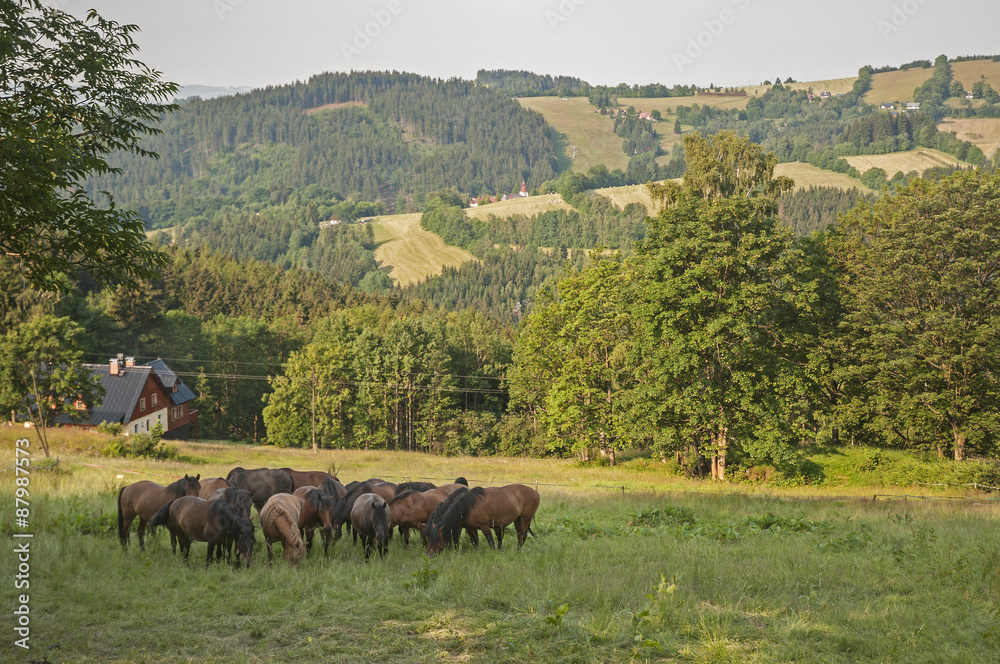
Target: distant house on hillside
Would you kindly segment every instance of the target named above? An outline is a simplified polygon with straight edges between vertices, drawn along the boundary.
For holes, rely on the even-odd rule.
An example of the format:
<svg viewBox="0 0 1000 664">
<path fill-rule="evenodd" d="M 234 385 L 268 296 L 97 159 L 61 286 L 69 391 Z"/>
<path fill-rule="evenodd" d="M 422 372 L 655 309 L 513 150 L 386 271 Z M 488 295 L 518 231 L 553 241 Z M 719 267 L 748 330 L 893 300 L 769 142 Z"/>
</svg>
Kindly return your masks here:
<svg viewBox="0 0 1000 664">
<path fill-rule="evenodd" d="M 822 91 L 820 94 L 820 98 L 826 100 L 824 99 L 828 99 L 831 97 L 831 93 L 828 91 Z"/>
<path fill-rule="evenodd" d="M 639 114 L 639 118 L 651 121 L 655 120 L 650 112 L 640 112 Z"/>
<path fill-rule="evenodd" d="M 188 439 L 197 433 L 197 411 L 190 408 L 195 395 L 165 363 L 159 359 L 144 365 L 136 365 L 134 357 L 111 358 L 107 364 L 84 364 L 99 379 L 105 389 L 105 395 L 100 405 L 95 407 L 79 403 L 78 408 L 88 411 L 90 418 L 73 424 L 64 415 L 56 419 L 57 423 L 75 427 L 92 428 L 104 422 L 123 425 L 123 432 L 127 435 L 151 432 L 157 424 L 162 425 L 165 439 Z"/>
<path fill-rule="evenodd" d="M 522 180 L 522 183 L 521 188 L 519 192 L 519 196 L 524 197 L 528 197 L 529 195 L 528 189 L 525 180 Z"/>
<path fill-rule="evenodd" d="M 894 104 L 890 102 L 883 102 L 880 106 L 881 111 L 882 110 L 894 110 Z"/>
<path fill-rule="evenodd" d="M 974 99 L 974 95 L 973 92 L 969 91 L 967 93 L 966 91 L 965 98 L 969 100 L 970 100 Z"/>
<path fill-rule="evenodd" d="M 909 111 L 914 110 L 920 110 L 920 102 L 906 102 L 905 106 L 905 110 Z"/>
<path fill-rule="evenodd" d="M 343 223 L 342 221 L 331 217 L 330 219 L 324 220 L 319 222 L 319 228 L 330 227 L 335 226 Z"/>
<path fill-rule="evenodd" d="M 470 207 L 478 207 L 479 203 L 479 198 L 471 198 L 470 201 Z"/>
</svg>

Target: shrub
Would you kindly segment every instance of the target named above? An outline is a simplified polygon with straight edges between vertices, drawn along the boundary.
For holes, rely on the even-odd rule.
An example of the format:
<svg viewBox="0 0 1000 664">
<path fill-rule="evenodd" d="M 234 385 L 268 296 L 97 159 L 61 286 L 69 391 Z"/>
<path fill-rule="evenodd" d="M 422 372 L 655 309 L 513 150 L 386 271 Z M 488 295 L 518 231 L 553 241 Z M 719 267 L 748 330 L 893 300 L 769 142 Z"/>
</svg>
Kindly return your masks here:
<svg viewBox="0 0 1000 664">
<path fill-rule="evenodd" d="M 143 458 L 159 460 L 169 460 L 178 458 L 177 448 L 162 443 L 161 438 L 163 431 L 162 425 L 158 423 L 150 434 L 134 434 L 127 437 L 117 438 L 108 443 L 102 452 L 103 456 L 123 458 Z"/>
</svg>

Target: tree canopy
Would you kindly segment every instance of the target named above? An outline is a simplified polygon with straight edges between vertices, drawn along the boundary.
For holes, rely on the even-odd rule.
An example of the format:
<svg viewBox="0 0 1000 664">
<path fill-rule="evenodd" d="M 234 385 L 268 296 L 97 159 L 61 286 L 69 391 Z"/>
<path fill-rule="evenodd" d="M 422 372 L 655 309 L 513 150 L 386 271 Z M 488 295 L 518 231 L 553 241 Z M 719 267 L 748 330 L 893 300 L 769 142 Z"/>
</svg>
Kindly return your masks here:
<svg viewBox="0 0 1000 664">
<path fill-rule="evenodd" d="M 136 213 L 117 208 L 110 194 L 95 202 L 81 186 L 88 177 L 116 172 L 106 158 L 116 150 L 147 157 L 151 154 L 140 146 L 140 137 L 157 131 L 152 126 L 171 106 L 164 103 L 176 90 L 176 85 L 160 81 L 160 74 L 132 57 L 137 48 L 132 36 L 139 28 L 104 19 L 92 11 L 82 20 L 33 0 L 1 0 L 0 19 L 4 27 L 0 43 L 0 201 L 0 248 L 6 261 L 14 261 L 35 286 L 55 290 L 64 284 L 59 275 L 85 269 L 102 284 L 127 283 L 152 276 L 167 258 L 146 244 L 144 224 Z"/>
</svg>

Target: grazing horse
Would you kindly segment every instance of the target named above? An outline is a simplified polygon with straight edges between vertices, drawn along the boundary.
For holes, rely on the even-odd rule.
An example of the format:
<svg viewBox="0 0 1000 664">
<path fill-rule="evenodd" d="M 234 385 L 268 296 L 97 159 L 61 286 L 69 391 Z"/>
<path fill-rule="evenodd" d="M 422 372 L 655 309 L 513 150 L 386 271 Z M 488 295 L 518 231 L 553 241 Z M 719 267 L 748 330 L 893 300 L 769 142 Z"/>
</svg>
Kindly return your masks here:
<svg viewBox="0 0 1000 664">
<path fill-rule="evenodd" d="M 318 487 L 327 479 L 337 480 L 337 477 L 327 472 L 321 471 L 297 471 L 287 467 L 279 469 L 288 474 L 293 481 L 293 489 L 297 489 L 303 486 L 309 486 Z"/>
<path fill-rule="evenodd" d="M 339 540 L 342 533 L 341 529 L 343 525 L 351 523 L 351 513 L 354 503 L 358 497 L 366 493 L 376 493 L 387 501 L 391 500 L 394 496 L 395 485 L 376 479 L 371 479 L 356 484 L 347 490 L 346 494 L 336 505 L 333 516 L 333 523 L 334 541 Z"/>
<path fill-rule="evenodd" d="M 343 498 L 347 491 L 344 485 L 335 479 L 327 478 L 319 485 L 319 489 L 335 503 L 339 502 Z"/>
<path fill-rule="evenodd" d="M 332 522 L 332 516 L 334 508 L 334 502 L 330 497 L 323 494 L 321 490 L 312 486 L 304 486 L 296 489 L 293 495 L 302 499 L 303 505 L 298 524 L 301 532 L 306 541 L 307 554 L 311 547 L 315 529 L 319 527 L 323 527 L 324 555 L 326 555 L 331 536 Z"/>
<path fill-rule="evenodd" d="M 360 536 L 364 547 L 365 558 L 367 562 L 373 548 L 377 545 L 380 556 L 384 556 L 387 551 L 387 543 L 391 529 L 391 509 L 383 497 L 375 493 L 364 493 L 358 497 L 353 506 L 350 517 L 353 531 Z"/>
<path fill-rule="evenodd" d="M 453 493 L 464 486 L 459 484 L 444 485 L 444 486 L 422 491 L 412 489 L 398 494 L 388 503 L 392 509 L 393 525 L 397 527 L 403 538 L 404 546 L 408 546 L 410 529 L 416 529 L 423 536 L 423 530 L 434 509 L 443 502 Z"/>
<path fill-rule="evenodd" d="M 186 563 L 189 556 L 191 542 L 196 541 L 203 541 L 207 543 L 206 569 L 211 562 L 215 551 L 219 551 L 217 559 L 221 559 L 221 554 L 228 542 L 234 542 L 237 550 L 246 565 L 250 566 L 255 539 L 253 526 L 249 520 L 240 515 L 223 499 L 207 501 L 196 496 L 185 496 L 171 501 L 160 509 L 150 520 L 151 529 L 164 524 L 179 543 Z M 239 558 L 235 565 L 239 566 Z"/>
<path fill-rule="evenodd" d="M 260 513 L 261 526 L 264 534 L 269 562 L 273 560 L 272 547 L 274 542 L 282 542 L 285 560 L 297 565 L 305 555 L 306 551 L 298 525 L 303 503 L 302 499 L 288 493 L 278 493 L 269 498 Z"/>
<path fill-rule="evenodd" d="M 136 516 L 140 516 L 137 531 L 140 549 L 144 551 L 144 535 L 147 524 L 154 514 L 164 505 L 174 499 L 184 496 L 198 496 L 200 489 L 200 474 L 192 478 L 186 475 L 181 479 L 165 487 L 150 481 L 140 481 L 123 487 L 118 493 L 118 532 L 123 549 L 128 547 L 131 524 Z"/>
<path fill-rule="evenodd" d="M 207 496 L 201 496 L 209 501 L 221 499 L 231 506 L 235 512 L 250 522 L 251 516 L 252 499 L 248 491 L 232 487 L 218 489 Z M 232 552 L 234 541 L 227 541 L 224 553 L 227 561 L 232 560 Z M 219 550 L 217 555 L 222 556 L 223 551 Z"/>
<path fill-rule="evenodd" d="M 395 495 L 397 496 L 403 493 L 403 492 L 411 490 L 421 492 L 430 490 L 436 488 L 435 484 L 428 482 L 404 482 L 397 485 L 395 489 Z"/>
<path fill-rule="evenodd" d="M 536 490 L 521 484 L 513 484 L 502 487 L 476 488 L 463 492 L 449 507 L 434 515 L 425 529 L 428 552 L 432 554 L 440 552 L 451 542 L 457 543 L 457 535 L 461 528 L 481 530 L 492 547 L 492 540 L 488 533 L 491 528 L 497 537 L 497 547 L 501 549 L 504 530 L 507 525 L 514 524 L 519 548 L 523 545 L 540 500 Z"/>
<path fill-rule="evenodd" d="M 291 477 L 284 470 L 262 468 L 250 470 L 235 467 L 227 476 L 227 480 L 232 486 L 246 490 L 250 492 L 254 506 L 259 513 L 265 503 L 275 494 L 284 493 L 291 494 L 294 489 L 294 484 Z"/>
<path fill-rule="evenodd" d="M 199 481 L 201 488 L 198 496 L 209 501 L 209 497 L 215 490 L 222 489 L 229 487 L 230 485 L 224 478 L 206 478 Z"/>
</svg>

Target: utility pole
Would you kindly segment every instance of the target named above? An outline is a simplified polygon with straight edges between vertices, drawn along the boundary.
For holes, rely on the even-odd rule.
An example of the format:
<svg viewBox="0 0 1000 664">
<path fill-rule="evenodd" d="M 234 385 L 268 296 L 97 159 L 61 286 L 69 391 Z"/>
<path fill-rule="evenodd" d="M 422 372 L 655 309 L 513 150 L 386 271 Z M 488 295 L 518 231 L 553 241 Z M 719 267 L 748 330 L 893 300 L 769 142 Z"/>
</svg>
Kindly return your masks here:
<svg viewBox="0 0 1000 664">
<path fill-rule="evenodd" d="M 312 449 L 314 454 L 318 453 L 318 449 L 316 441 L 315 412 L 315 392 L 316 388 L 315 375 L 315 368 L 314 365 L 311 369 L 311 379 L 310 383 L 311 387 L 311 407 L 312 429 Z"/>
</svg>

